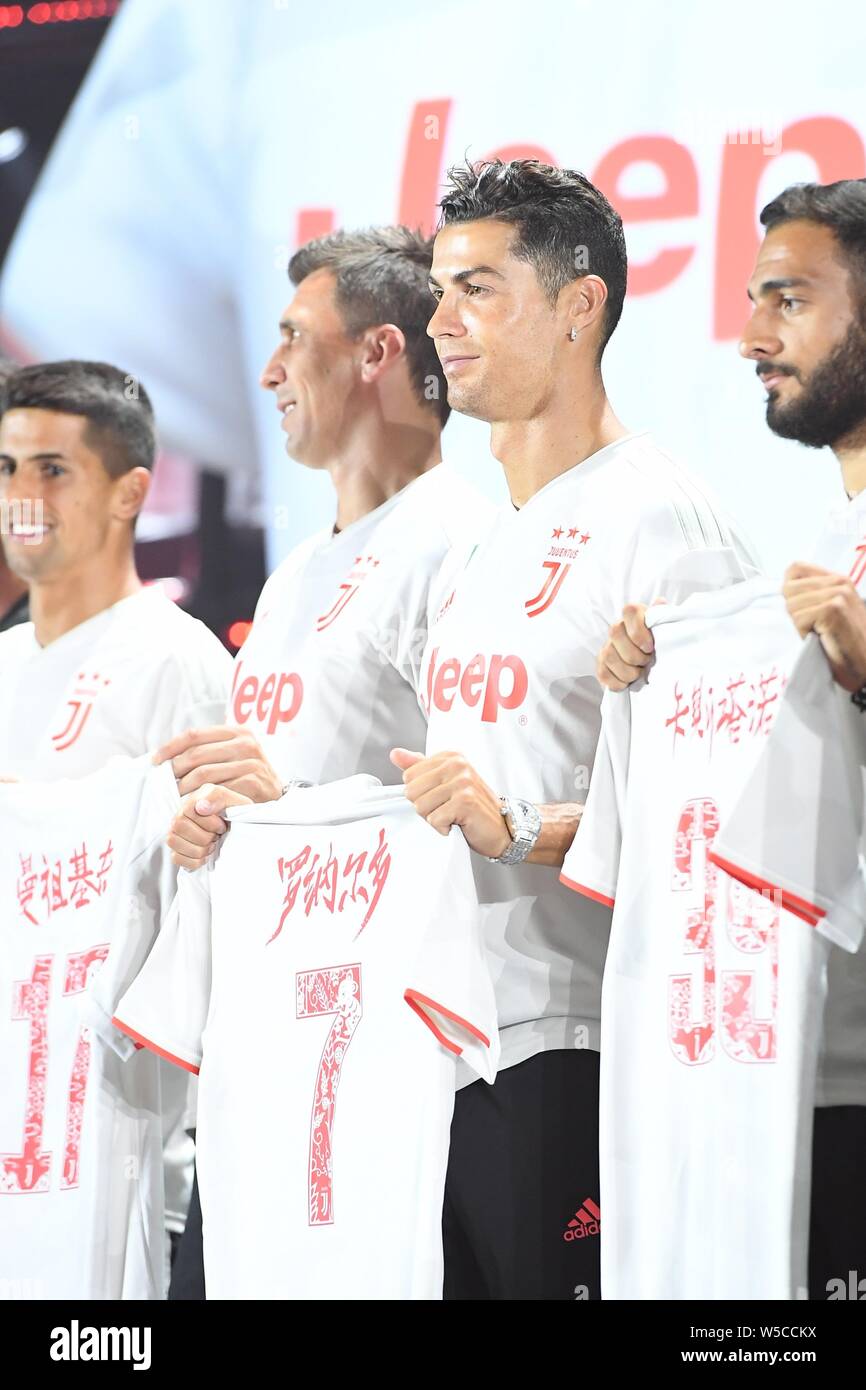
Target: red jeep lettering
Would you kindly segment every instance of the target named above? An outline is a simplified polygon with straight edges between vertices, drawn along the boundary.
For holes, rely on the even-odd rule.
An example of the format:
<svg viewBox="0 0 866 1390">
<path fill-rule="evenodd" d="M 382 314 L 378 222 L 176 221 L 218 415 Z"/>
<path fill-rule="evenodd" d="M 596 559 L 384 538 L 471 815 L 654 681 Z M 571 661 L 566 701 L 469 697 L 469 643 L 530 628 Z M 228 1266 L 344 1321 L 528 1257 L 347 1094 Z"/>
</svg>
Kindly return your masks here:
<svg viewBox="0 0 866 1390">
<path fill-rule="evenodd" d="M 523 661 L 515 655 L 493 655 L 488 659 L 481 653 L 474 655 L 462 669 L 458 658 L 445 659 L 437 668 L 438 647 L 432 651 L 427 676 L 428 708 L 449 712 L 458 696 L 468 707 L 473 708 L 481 702 L 481 722 L 496 722 L 500 709 L 514 710 L 524 702 L 528 688 L 528 674 Z"/>
<path fill-rule="evenodd" d="M 255 675 L 240 679 L 241 663 L 238 661 L 232 690 L 231 705 L 232 716 L 237 724 L 245 724 L 251 718 L 254 706 L 257 723 L 264 726 L 267 735 L 273 735 L 278 725 L 292 721 L 300 711 L 303 699 L 303 681 L 298 673 L 269 673 L 261 682 Z"/>
</svg>

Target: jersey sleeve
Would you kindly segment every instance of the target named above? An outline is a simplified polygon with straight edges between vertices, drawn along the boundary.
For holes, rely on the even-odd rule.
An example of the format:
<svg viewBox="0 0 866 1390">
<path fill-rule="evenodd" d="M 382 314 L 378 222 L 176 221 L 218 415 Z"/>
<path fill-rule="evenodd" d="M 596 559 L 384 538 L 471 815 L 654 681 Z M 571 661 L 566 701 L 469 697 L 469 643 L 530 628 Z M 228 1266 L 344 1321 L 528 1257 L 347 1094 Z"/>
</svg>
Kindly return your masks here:
<svg viewBox="0 0 866 1390">
<path fill-rule="evenodd" d="M 766 744 L 731 814 L 724 819 L 709 858 L 729 874 L 756 890 L 778 893 L 781 905 L 851 953 L 860 947 L 866 915 L 866 892 L 861 851 L 864 823 L 862 756 L 862 731 L 857 722 L 864 718 L 835 683 L 817 637 L 810 637 L 797 661 Z"/>
<path fill-rule="evenodd" d="M 233 663 L 229 653 L 212 633 L 196 621 L 182 640 L 166 659 L 154 696 L 152 709 L 146 732 L 146 747 L 152 752 L 173 737 L 187 730 L 223 724 L 230 690 Z"/>
<path fill-rule="evenodd" d="M 623 812 L 626 794 L 631 724 L 631 697 L 628 692 L 606 694 L 602 702 L 602 726 L 583 814 L 572 844 L 564 859 L 560 880 L 567 887 L 609 907 L 614 905 L 623 832 Z"/>
<path fill-rule="evenodd" d="M 119 1001 L 112 1021 L 116 1027 L 136 1043 L 194 1074 L 198 1074 L 202 1056 L 202 1039 L 210 1002 L 211 971 L 210 900 L 210 869 L 204 868 L 191 873 L 183 870 L 178 874 L 178 891 L 168 917 L 143 968 Z"/>
<path fill-rule="evenodd" d="M 180 802 L 170 764 L 148 769 L 143 786 L 138 817 L 115 906 L 116 915 L 110 951 L 92 987 L 88 1001 L 88 1021 L 104 1042 L 123 1058 L 131 1055 L 135 1049 L 128 1037 L 119 1033 L 111 1021 L 117 1002 L 145 963 L 176 896 L 178 871 L 173 864 L 165 839 L 171 818 Z"/>
<path fill-rule="evenodd" d="M 418 828 L 429 842 L 425 847 L 425 873 L 434 875 L 438 887 L 435 916 L 423 939 L 404 992 L 405 1001 L 447 1050 L 465 1063 L 478 1076 L 490 1082 L 495 1079 L 499 1057 L 499 1034 L 493 983 L 485 957 L 480 914 L 468 847 L 461 833 L 454 828 L 446 840 L 422 824 Z"/>
</svg>

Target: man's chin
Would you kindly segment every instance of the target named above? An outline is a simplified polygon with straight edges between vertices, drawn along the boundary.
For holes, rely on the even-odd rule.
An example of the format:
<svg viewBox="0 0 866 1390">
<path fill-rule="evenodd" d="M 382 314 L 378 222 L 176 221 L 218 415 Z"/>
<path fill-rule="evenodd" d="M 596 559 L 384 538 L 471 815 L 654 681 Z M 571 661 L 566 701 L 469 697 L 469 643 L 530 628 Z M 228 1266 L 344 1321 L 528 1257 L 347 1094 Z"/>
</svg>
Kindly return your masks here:
<svg viewBox="0 0 866 1390">
<path fill-rule="evenodd" d="M 17 578 L 29 584 L 38 581 L 45 575 L 51 571 L 51 558 L 44 553 L 36 553 L 37 547 L 11 546 L 7 543 L 5 550 L 5 556 L 8 567 Z"/>
<path fill-rule="evenodd" d="M 778 437 L 800 443 L 806 447 L 818 449 L 832 445 L 832 441 L 815 431 L 802 417 L 799 412 L 791 410 L 780 410 L 771 403 L 767 407 L 766 422 L 771 431 Z"/>
<path fill-rule="evenodd" d="M 479 419 L 486 422 L 490 421 L 489 407 L 483 392 L 454 383 L 449 385 L 447 395 L 448 404 L 453 411 L 471 418 Z"/>
</svg>

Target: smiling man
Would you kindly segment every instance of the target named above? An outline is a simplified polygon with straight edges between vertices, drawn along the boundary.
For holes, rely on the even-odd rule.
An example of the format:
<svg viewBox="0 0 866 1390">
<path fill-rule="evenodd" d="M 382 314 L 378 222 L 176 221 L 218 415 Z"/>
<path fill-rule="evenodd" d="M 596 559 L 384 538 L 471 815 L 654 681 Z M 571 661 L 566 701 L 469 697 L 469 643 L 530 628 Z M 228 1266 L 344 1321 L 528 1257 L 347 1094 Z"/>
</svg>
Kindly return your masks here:
<svg viewBox="0 0 866 1390">
<path fill-rule="evenodd" d="M 623 596 L 637 590 L 652 598 L 667 567 L 686 590 L 715 584 L 705 552 L 739 545 L 727 521 L 695 481 L 645 435 L 628 432 L 613 412 L 602 378 L 601 355 L 620 318 L 626 287 L 626 252 L 621 219 L 602 194 L 581 174 L 527 160 L 454 169 L 443 202 L 430 282 L 437 305 L 428 329 L 444 367 L 451 407 L 491 423 L 491 450 L 503 468 L 511 499 L 472 555 L 453 558 L 451 579 L 425 654 L 422 673 L 430 717 L 425 757 L 416 746 L 393 752 L 416 810 L 444 835 L 458 825 L 472 850 L 499 1010 L 502 1064 L 494 1086 L 468 1085 L 457 1095 L 445 1207 L 446 1297 L 454 1299 L 569 1299 L 598 1296 L 598 1055 L 601 977 L 610 923 L 609 909 L 599 901 L 580 906 L 580 920 L 557 873 L 579 822 L 601 723 L 594 655 Z"/>
<path fill-rule="evenodd" d="M 398 737 L 424 737 L 425 720 L 417 692 L 431 587 L 449 547 L 475 540 L 489 517 L 490 504 L 441 461 L 441 431 L 449 413 L 441 369 L 427 335 L 431 241 L 404 227 L 383 227 L 354 232 L 340 231 L 310 242 L 294 254 L 287 271 L 296 292 L 281 316 L 279 341 L 262 373 L 261 385 L 273 393 L 288 456 L 305 467 L 328 473 L 334 488 L 335 521 L 295 549 L 269 578 L 260 597 L 251 633 L 237 657 L 225 724 L 190 730 L 161 749 L 160 758 L 170 759 L 184 797 L 208 785 L 214 813 L 245 796 L 258 803 L 276 799 L 289 779 L 326 782 L 364 771 L 391 783 L 400 779 L 388 756 Z M 191 800 L 173 825 L 169 841 L 179 865 L 193 870 L 205 860 L 226 823 L 216 814 L 200 814 Z"/>
<path fill-rule="evenodd" d="M 387 783 L 400 780 L 388 756 L 395 742 L 424 737 L 426 723 L 417 692 L 432 586 L 449 547 L 471 543 L 485 527 L 490 508 L 481 496 L 441 462 L 441 430 L 449 414 L 441 368 L 427 336 L 431 242 L 405 227 L 334 232 L 299 249 L 287 268 L 295 293 L 281 316 L 279 341 L 263 371 L 260 384 L 274 395 L 288 456 L 303 466 L 327 473 L 334 487 L 335 522 L 296 547 L 268 580 L 258 603 L 252 632 L 238 655 L 224 723 L 210 727 L 193 727 L 161 748 L 160 759 L 170 759 L 185 803 L 167 838 L 176 863 L 192 871 L 203 863 L 228 824 L 219 813 L 234 803 L 275 801 L 289 781 L 329 782 L 365 771 Z M 179 1265 L 190 1274 L 184 1287 L 200 1297 L 204 1279 L 195 1198 Z"/>
<path fill-rule="evenodd" d="M 157 588 L 145 588 L 135 571 L 134 525 L 148 492 L 155 453 L 154 417 L 145 387 L 114 367 L 102 363 L 67 361 L 24 367 L 7 377 L 0 399 L 0 513 L 7 564 L 29 586 L 31 621 L 0 635 L 0 775 L 47 778 L 86 775 L 120 752 L 134 756 L 158 746 L 172 731 L 216 709 L 223 700 L 230 660 L 222 645 L 201 623 L 181 611 Z"/>
<path fill-rule="evenodd" d="M 5 555 L 11 571 L 29 587 L 31 620 L 0 634 L 0 776 L 40 780 L 81 777 L 97 771 L 114 755 L 140 756 L 191 723 L 215 720 L 224 703 L 231 667 L 228 653 L 204 625 L 175 606 L 158 588 L 145 588 L 135 573 L 134 528 L 150 484 L 156 448 L 152 408 L 145 387 L 115 367 L 100 362 L 61 361 L 20 368 L 6 376 L 0 389 L 0 517 Z M 187 1085 L 176 1069 L 165 1064 L 162 1081 L 167 1227 L 174 1234 L 184 1229 L 193 1157 L 181 1124 Z"/>
</svg>

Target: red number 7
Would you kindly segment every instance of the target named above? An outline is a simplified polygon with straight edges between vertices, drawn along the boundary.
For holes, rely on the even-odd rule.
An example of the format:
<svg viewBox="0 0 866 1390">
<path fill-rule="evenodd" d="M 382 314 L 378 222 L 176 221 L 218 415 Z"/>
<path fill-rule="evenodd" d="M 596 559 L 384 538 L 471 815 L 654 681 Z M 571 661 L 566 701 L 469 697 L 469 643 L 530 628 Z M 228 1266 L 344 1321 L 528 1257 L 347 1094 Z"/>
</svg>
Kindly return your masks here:
<svg viewBox="0 0 866 1390">
<path fill-rule="evenodd" d="M 336 1098 L 342 1066 L 349 1045 L 362 1016 L 361 965 L 355 964 L 297 973 L 297 1019 L 334 1015 L 322 1053 L 316 1079 L 311 1119 L 309 1161 L 309 1225 L 314 1226 L 333 1223 L 333 1164 L 332 1153 Z"/>
</svg>

